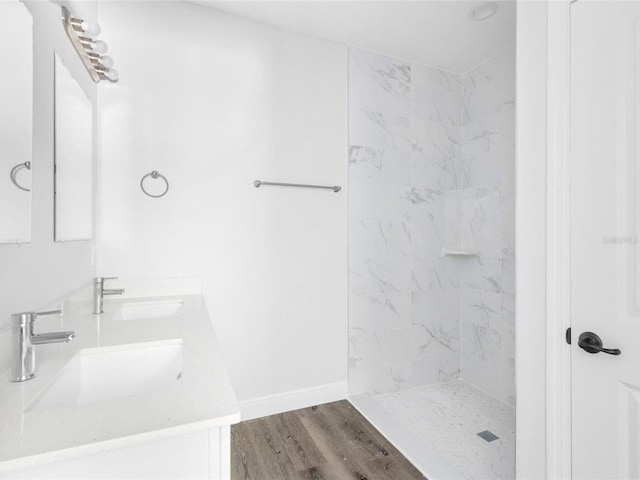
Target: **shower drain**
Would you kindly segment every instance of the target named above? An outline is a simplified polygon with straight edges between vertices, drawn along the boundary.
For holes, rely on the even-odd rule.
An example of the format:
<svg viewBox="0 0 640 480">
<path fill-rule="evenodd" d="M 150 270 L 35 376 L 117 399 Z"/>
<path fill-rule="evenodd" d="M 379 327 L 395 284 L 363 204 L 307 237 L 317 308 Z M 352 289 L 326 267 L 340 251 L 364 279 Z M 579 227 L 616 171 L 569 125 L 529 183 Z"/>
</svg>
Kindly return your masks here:
<svg viewBox="0 0 640 480">
<path fill-rule="evenodd" d="M 500 438 L 494 434 L 490 431 L 489 430 L 485 430 L 476 434 L 489 443 Z"/>
</svg>

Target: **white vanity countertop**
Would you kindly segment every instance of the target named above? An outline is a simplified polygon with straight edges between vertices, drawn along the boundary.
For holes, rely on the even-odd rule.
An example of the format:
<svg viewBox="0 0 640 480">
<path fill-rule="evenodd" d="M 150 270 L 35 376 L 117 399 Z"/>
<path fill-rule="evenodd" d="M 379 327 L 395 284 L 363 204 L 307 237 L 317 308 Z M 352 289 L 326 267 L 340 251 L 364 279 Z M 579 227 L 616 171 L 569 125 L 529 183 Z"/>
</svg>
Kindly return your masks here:
<svg viewBox="0 0 640 480">
<path fill-rule="evenodd" d="M 203 300 L 201 295 L 167 295 L 147 300 L 160 301 L 180 298 L 185 303 L 177 317 L 136 320 L 123 320 L 119 312 L 122 304 L 145 299 L 105 297 L 105 314 L 92 315 L 90 301 L 65 302 L 64 316 L 39 317 L 36 321 L 36 333 L 69 330 L 75 330 L 75 337 L 70 343 L 35 345 L 36 377 L 25 382 L 13 383 L 9 382 L 10 370 L 0 373 L 0 472 L 57 461 L 214 427 L 240 422 L 240 410 Z M 55 407 L 29 410 L 33 400 L 52 382 L 59 371 L 80 349 L 182 339 L 182 378 L 173 386 L 132 397 L 118 398 L 68 407 Z"/>
</svg>

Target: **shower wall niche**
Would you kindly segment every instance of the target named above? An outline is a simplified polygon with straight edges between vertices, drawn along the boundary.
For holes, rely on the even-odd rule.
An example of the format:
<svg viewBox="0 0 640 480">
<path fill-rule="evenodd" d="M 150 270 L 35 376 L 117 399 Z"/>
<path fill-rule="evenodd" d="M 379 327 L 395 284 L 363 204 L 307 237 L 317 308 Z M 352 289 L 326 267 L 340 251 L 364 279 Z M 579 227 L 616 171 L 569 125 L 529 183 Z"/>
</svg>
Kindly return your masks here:
<svg viewBox="0 0 640 480">
<path fill-rule="evenodd" d="M 465 74 L 456 74 L 355 49 L 349 53 L 349 394 L 380 394 L 428 384 L 460 379 L 506 403 L 514 405 L 514 217 L 515 49 L 509 48 Z"/>
</svg>

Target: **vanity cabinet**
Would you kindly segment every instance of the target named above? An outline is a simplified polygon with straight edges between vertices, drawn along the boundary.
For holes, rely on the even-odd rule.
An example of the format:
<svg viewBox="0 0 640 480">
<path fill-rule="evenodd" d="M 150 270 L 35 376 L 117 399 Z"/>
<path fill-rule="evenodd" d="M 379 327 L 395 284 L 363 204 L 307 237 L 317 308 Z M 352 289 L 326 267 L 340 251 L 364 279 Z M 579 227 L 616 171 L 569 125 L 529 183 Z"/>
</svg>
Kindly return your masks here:
<svg viewBox="0 0 640 480">
<path fill-rule="evenodd" d="M 230 476 L 230 426 L 201 430 L 173 437 L 158 439 L 102 452 L 40 465 L 5 473 L 2 478 L 13 479 L 116 479 L 199 479 L 228 480 Z"/>
</svg>

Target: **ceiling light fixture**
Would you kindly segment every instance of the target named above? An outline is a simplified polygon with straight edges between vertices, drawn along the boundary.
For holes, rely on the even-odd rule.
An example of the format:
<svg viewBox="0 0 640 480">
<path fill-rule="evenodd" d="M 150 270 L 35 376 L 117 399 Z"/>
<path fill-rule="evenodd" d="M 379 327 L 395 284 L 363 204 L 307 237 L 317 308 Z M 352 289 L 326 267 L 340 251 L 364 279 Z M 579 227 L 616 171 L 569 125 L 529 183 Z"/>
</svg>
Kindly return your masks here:
<svg viewBox="0 0 640 480">
<path fill-rule="evenodd" d="M 499 7 L 497 3 L 492 1 L 485 1 L 477 4 L 470 9 L 468 16 L 471 20 L 478 21 L 484 20 L 489 18 L 495 14 L 498 11 Z"/>
<path fill-rule="evenodd" d="M 114 62 L 111 57 L 104 55 L 108 50 L 108 46 L 104 41 L 94 39 L 102 30 L 98 24 L 89 22 L 73 16 L 69 10 L 63 6 L 62 9 L 62 21 L 67 35 L 90 75 L 95 82 L 105 79 L 115 83 L 119 77 L 117 71 L 112 68 Z"/>
</svg>

